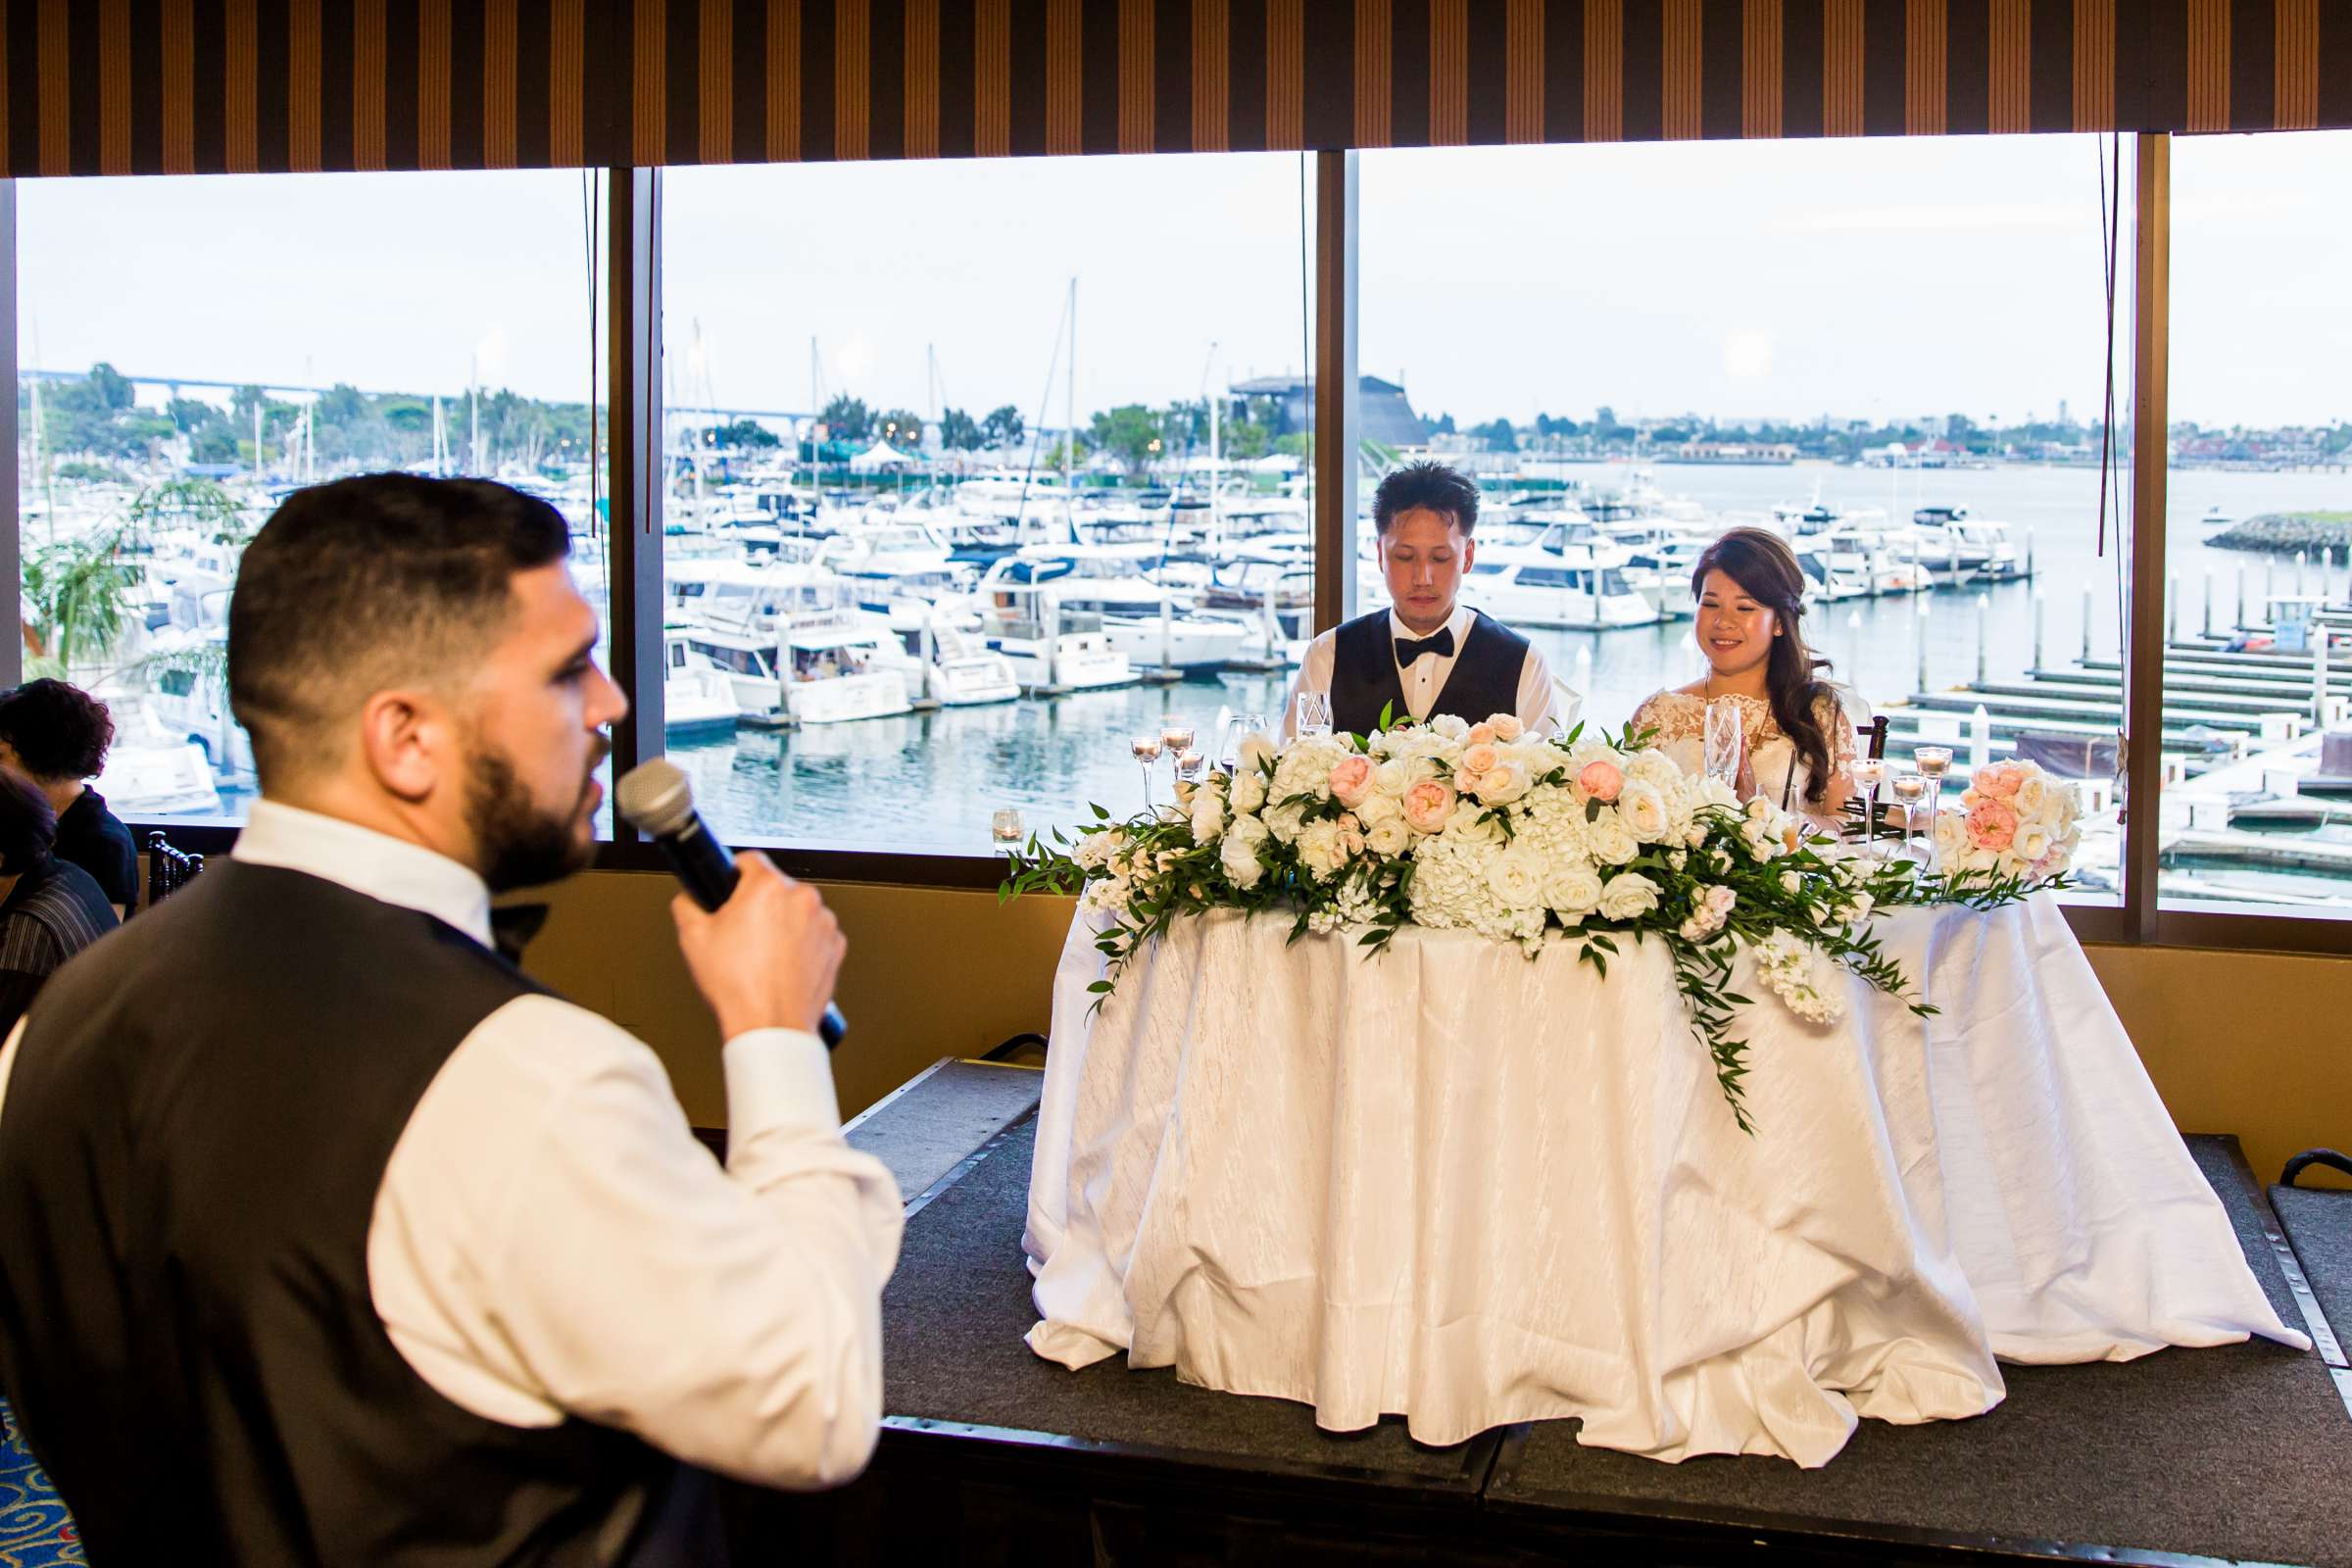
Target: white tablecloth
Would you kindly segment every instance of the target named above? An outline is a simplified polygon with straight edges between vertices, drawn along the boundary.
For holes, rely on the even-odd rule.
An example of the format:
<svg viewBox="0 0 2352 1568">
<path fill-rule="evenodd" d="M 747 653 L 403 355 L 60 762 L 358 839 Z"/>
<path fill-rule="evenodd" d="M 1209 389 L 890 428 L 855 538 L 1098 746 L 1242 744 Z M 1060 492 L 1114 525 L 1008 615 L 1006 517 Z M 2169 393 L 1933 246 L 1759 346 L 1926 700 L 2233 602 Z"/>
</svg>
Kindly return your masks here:
<svg viewBox="0 0 2352 1568">
<path fill-rule="evenodd" d="M 1627 944 L 1603 980 L 1558 946 L 1534 958 L 1467 933 L 1408 930 L 1369 958 L 1345 935 L 1286 942 L 1287 918 L 1190 917 L 1131 965 L 1096 1017 L 1085 987 L 1103 972 L 1082 914 L 1060 960 L 1025 1238 L 1041 1318 L 1028 1340 L 1038 1354 L 1075 1368 L 1115 1352 L 1213 1388 L 1309 1402 L 1325 1428 L 1349 1431 L 1400 1412 L 1419 1441 L 1447 1445 L 1502 1423 L 1581 1415 L 1583 1442 L 1671 1459 L 1711 1452 L 1775 1453 L 1817 1466 L 1839 1451 L 1860 1414 L 1900 1423 L 1979 1415 L 2004 1396 L 1997 1357 L 2031 1362 L 2113 1359 L 2260 1336 L 2302 1345 L 2272 1309 L 2055 904 L 2045 896 L 1994 913 L 1908 910 L 1879 921 L 1887 948 L 1942 1012 L 1924 1022 L 1856 980 L 1842 1024 L 1804 1025 L 1740 966 L 1754 1137 L 1739 1133 L 1685 1015 L 1662 946 Z"/>
</svg>

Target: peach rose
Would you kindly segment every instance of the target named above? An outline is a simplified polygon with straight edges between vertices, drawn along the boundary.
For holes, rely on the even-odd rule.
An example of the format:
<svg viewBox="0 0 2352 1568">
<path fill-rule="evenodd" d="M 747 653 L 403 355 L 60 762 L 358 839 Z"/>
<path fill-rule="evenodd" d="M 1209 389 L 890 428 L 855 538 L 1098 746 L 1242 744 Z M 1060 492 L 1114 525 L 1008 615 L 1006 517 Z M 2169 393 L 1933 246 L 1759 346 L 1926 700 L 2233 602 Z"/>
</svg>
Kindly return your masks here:
<svg viewBox="0 0 2352 1568">
<path fill-rule="evenodd" d="M 1496 741 L 1499 737 L 1493 723 L 1489 721 L 1474 725 L 1469 730 L 1465 738 L 1466 744 L 1474 746 L 1481 745 L 1490 745 Z"/>
<path fill-rule="evenodd" d="M 1617 799 L 1623 788 L 1623 774 L 1617 766 L 1603 759 L 1587 764 L 1579 773 L 1577 783 L 1587 796 L 1604 803 L 1612 803 Z"/>
<path fill-rule="evenodd" d="M 1467 745 L 1462 753 L 1455 771 L 1464 774 L 1482 774 L 1494 769 L 1501 760 L 1501 753 L 1492 741 Z"/>
<path fill-rule="evenodd" d="M 1353 753 L 1345 757 L 1333 766 L 1328 776 L 1330 795 L 1344 807 L 1351 808 L 1362 803 L 1372 790 L 1374 769 L 1370 757 L 1359 753 Z"/>
<path fill-rule="evenodd" d="M 1965 821 L 1972 847 L 1996 852 L 2008 849 L 2015 838 L 2019 823 L 2016 811 L 1998 800 L 1982 800 L 1969 810 Z"/>
<path fill-rule="evenodd" d="M 1499 713 L 1491 716 L 1487 722 L 1492 729 L 1495 739 L 1506 744 L 1517 741 L 1524 733 L 1524 725 L 1514 714 Z"/>
<path fill-rule="evenodd" d="M 1458 800 L 1454 789 L 1442 780 L 1425 777 L 1408 788 L 1401 800 L 1401 808 L 1406 821 L 1414 831 L 1427 835 L 1443 831 L 1453 812 Z"/>
<path fill-rule="evenodd" d="M 2025 776 L 2022 770 L 2013 764 L 1999 763 L 1989 765 L 1976 774 L 1971 783 L 1980 796 L 2005 801 L 2015 797 L 2023 784 Z"/>
</svg>

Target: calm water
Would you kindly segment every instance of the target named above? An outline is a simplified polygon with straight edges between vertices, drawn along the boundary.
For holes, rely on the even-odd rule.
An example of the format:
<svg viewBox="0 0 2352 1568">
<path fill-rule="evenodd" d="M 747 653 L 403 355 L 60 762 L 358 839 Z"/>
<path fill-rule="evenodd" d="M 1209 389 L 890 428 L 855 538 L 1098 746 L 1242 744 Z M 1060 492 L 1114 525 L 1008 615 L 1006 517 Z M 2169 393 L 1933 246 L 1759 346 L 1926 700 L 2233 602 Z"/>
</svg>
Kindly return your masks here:
<svg viewBox="0 0 2352 1568">
<path fill-rule="evenodd" d="M 1034 829 L 1090 820 L 1089 801 L 1125 812 L 1141 806 L 1144 782 L 1126 740 L 1176 718 L 1195 723 L 1207 747 L 1219 708 L 1275 714 L 1288 677 L 1231 676 L 768 734 L 744 729 L 733 738 L 674 746 L 715 826 L 739 842 L 774 841 L 922 853 L 987 853 L 991 811 L 1015 806 Z M 1932 688 L 1973 680 L 1982 643 L 1991 678 L 2019 675 L 2033 661 L 2035 594 L 2043 595 L 2044 663 L 2069 664 L 2082 653 L 2086 588 L 2093 656 L 2114 659 L 2121 644 L 2118 591 L 2124 569 L 2112 508 L 2105 556 L 2096 542 L 2097 473 L 2046 468 L 1919 471 L 1723 466 L 1659 467 L 1656 483 L 1718 514 L 1766 513 L 1773 504 L 1820 499 L 1847 509 L 1878 508 L 1904 521 L 1920 504 L 1966 504 L 1977 517 L 2011 522 L 2021 549 L 2032 530 L 2038 581 L 1828 605 L 1808 619 L 1808 636 L 1874 702 L 1897 701 L 1916 690 L 1922 637 Z M 2268 567 L 2282 593 L 2292 584 L 2292 561 L 2205 548 L 2199 519 L 2215 505 L 2234 518 L 2274 510 L 2352 509 L 2352 474 L 2256 474 L 2184 470 L 2171 477 L 2168 567 L 2180 583 L 2181 630 L 2200 626 L 2209 579 L 2217 597 L 2216 625 L 2234 621 L 2238 572 L 2247 572 L 2249 605 L 2258 604 Z M 1615 727 L 1653 690 L 1695 678 L 1701 666 L 1687 622 L 1604 632 L 1530 631 L 1558 671 L 1587 692 L 1586 718 Z M 1623 470 L 1592 468 L 1590 484 L 1621 483 Z M 1153 787 L 1163 799 L 1170 776 L 1163 761 Z M 1980 638 L 1978 595 L 1984 595 L 1986 636 Z"/>
</svg>

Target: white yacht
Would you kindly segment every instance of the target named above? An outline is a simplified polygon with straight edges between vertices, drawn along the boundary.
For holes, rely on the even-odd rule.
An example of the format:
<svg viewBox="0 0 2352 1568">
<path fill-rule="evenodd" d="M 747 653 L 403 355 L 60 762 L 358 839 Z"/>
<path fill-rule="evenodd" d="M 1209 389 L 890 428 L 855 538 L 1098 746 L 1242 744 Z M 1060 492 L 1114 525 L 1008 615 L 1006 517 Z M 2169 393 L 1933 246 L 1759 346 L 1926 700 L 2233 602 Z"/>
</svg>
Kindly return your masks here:
<svg viewBox="0 0 2352 1568">
<path fill-rule="evenodd" d="M 1461 587 L 1464 600 L 1508 624 L 1574 629 L 1592 629 L 1651 624 L 1660 619 L 1660 605 L 1626 576 L 1630 552 L 1619 546 L 1569 545 L 1555 551 L 1537 546 L 1500 546 L 1479 550 Z"/>
<path fill-rule="evenodd" d="M 982 615 L 985 646 L 1006 658 L 1023 691 L 1091 689 L 1131 684 L 1137 676 L 1128 659 L 1111 644 L 1099 614 L 1074 611 L 1065 614 L 1053 586 L 1001 579 L 984 584 L 972 599 Z"/>
<path fill-rule="evenodd" d="M 1042 587 L 1067 622 L 1074 615 L 1088 616 L 1131 665 L 1210 672 L 1240 655 L 1250 634 L 1247 623 L 1230 615 L 1200 613 L 1190 590 L 1164 585 L 1144 574 L 1162 560 L 1158 548 L 1151 545 L 1091 545 L 1027 551 L 994 564 L 980 584 L 983 595 L 1004 585 Z"/>
<path fill-rule="evenodd" d="M 673 737 L 733 730 L 739 710 L 730 675 L 710 655 L 693 647 L 680 629 L 672 627 L 665 636 L 663 696 L 665 732 Z"/>
<path fill-rule="evenodd" d="M 1920 507 L 1913 513 L 1914 536 L 1918 558 L 1923 568 L 1963 576 L 1996 579 L 2018 576 L 2024 568 L 2007 523 L 1973 517 L 1965 505 L 1936 505 Z"/>
</svg>

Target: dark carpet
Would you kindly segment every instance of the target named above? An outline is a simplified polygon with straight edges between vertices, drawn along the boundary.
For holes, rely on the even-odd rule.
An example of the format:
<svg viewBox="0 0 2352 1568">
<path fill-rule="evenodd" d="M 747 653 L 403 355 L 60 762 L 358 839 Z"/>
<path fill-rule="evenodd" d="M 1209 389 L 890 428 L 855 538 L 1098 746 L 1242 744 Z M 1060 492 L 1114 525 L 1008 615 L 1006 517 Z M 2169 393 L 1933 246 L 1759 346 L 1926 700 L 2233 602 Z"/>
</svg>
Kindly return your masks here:
<svg viewBox="0 0 2352 1568">
<path fill-rule="evenodd" d="M 1484 1441 L 1438 1450 L 1411 1442 L 1397 1419 L 1350 1436 L 1322 1433 L 1305 1405 L 1186 1387 L 1167 1369 L 1132 1373 L 1117 1355 L 1076 1373 L 1033 1355 L 1022 1339 L 1037 1318 L 1019 1240 L 1024 1225 L 1035 1123 L 1030 1119 L 1008 1134 L 997 1151 L 909 1220 L 896 1273 L 884 1298 L 886 1408 L 892 1415 L 927 1417 L 1171 1449 L 1204 1451 L 1233 1462 L 1300 1463 L 1407 1474 L 1423 1486 L 1458 1478 L 1473 1448 L 1484 1456 Z"/>
<path fill-rule="evenodd" d="M 2352 1337 L 2352 1191 L 2274 1187 L 2270 1191 L 2270 1200 L 2281 1222 L 2325 1315 L 2341 1343 Z"/>
<path fill-rule="evenodd" d="M 1699 1512 L 1768 1514 L 2281 1562 L 2352 1564 L 2352 1425 L 2318 1356 L 2259 1342 L 2208 1349 L 2168 1349 L 2130 1363 L 2006 1368 L 2008 1399 L 1983 1418 L 1904 1427 L 1864 1420 L 1844 1452 L 1819 1472 L 1769 1458 L 1709 1458 L 1669 1466 L 1575 1444 L 1572 1423 L 1539 1423 L 1511 1474 L 1498 1473 L 1489 1494 L 1493 1500 L 1536 1500 L 1541 1494 L 1638 1498 Z M 2252 1266 L 2290 1326 L 2302 1321 L 2264 1238 L 2252 1194 L 2222 1141 L 2197 1140 L 2191 1148 L 2230 1212 Z"/>
</svg>

